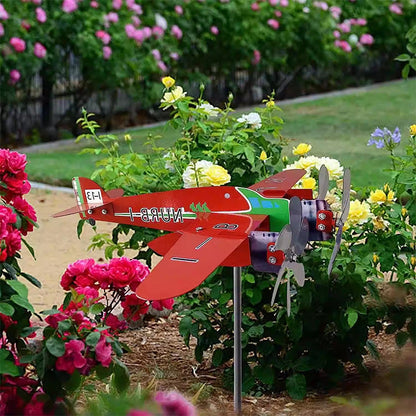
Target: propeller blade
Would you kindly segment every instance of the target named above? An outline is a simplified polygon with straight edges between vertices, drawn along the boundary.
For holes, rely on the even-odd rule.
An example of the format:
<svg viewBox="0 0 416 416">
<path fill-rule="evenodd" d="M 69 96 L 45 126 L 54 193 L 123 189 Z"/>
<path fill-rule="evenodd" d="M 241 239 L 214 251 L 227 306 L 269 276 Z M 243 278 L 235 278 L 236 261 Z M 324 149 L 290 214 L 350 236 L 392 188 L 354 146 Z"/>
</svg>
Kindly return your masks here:
<svg viewBox="0 0 416 416">
<path fill-rule="evenodd" d="M 303 217 L 301 224 L 300 230 L 298 235 L 293 237 L 294 239 L 293 245 L 294 247 L 294 251 L 297 256 L 302 255 L 307 244 L 309 239 L 309 223 L 307 219 Z"/>
<path fill-rule="evenodd" d="M 271 305 L 273 305 L 274 304 L 278 289 L 281 282 L 282 278 L 287 266 L 288 262 L 284 261 L 281 267 L 277 276 L 276 282 L 274 288 L 271 300 Z"/>
<path fill-rule="evenodd" d="M 322 165 L 319 172 L 319 180 L 318 187 L 319 187 L 317 200 L 324 200 L 328 191 L 329 185 L 329 176 L 328 171 L 325 165 Z"/>
<path fill-rule="evenodd" d="M 286 224 L 281 231 L 278 236 L 275 245 L 275 250 L 280 250 L 284 252 L 285 252 L 289 249 L 292 239 L 292 229 L 290 224 Z"/>
<path fill-rule="evenodd" d="M 343 225 L 348 217 L 350 205 L 350 196 L 351 178 L 351 174 L 349 169 L 345 169 L 344 173 L 343 182 L 342 208 L 342 212 L 340 218 L 340 223 Z"/>
<path fill-rule="evenodd" d="M 341 243 L 343 227 L 343 225 L 340 225 L 337 232 L 335 244 L 333 249 L 330 261 L 328 267 L 328 275 L 330 275 L 331 274 L 334 262 L 339 250 Z"/>
<path fill-rule="evenodd" d="M 302 216 L 302 205 L 301 200 L 297 197 L 292 197 L 289 202 L 289 207 L 290 223 L 292 230 L 292 238 L 296 241 L 301 228 Z"/>
<path fill-rule="evenodd" d="M 302 263 L 294 262 L 289 263 L 289 267 L 293 272 L 296 281 L 299 286 L 302 287 L 304 286 L 305 278 L 305 273 L 304 266 Z"/>
</svg>

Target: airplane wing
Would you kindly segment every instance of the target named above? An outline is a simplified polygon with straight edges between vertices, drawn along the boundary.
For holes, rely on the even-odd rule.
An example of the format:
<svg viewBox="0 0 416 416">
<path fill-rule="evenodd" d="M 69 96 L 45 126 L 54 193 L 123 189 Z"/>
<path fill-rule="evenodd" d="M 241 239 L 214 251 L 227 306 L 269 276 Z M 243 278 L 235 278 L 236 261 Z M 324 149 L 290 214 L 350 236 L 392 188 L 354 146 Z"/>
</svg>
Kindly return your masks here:
<svg viewBox="0 0 416 416">
<path fill-rule="evenodd" d="M 265 197 L 282 198 L 306 173 L 306 171 L 302 169 L 290 169 L 278 173 L 251 186 L 249 188 L 259 193 Z"/>
<path fill-rule="evenodd" d="M 153 269 L 143 282 L 137 287 L 136 294 L 141 298 L 151 300 L 159 300 L 179 296 L 192 290 L 200 284 L 230 255 L 246 242 L 249 233 L 253 225 L 253 219 L 249 216 L 241 215 L 208 213 L 199 223 L 196 229 L 187 228 L 167 252 L 164 257 Z M 248 257 L 246 263 L 251 264 Z"/>
</svg>

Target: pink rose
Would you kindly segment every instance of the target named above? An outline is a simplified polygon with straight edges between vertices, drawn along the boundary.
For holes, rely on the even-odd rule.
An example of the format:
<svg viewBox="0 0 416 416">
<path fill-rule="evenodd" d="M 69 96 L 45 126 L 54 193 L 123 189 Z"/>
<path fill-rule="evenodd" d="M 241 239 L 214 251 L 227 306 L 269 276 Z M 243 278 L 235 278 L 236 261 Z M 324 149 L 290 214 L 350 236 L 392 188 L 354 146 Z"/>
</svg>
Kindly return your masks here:
<svg viewBox="0 0 416 416">
<path fill-rule="evenodd" d="M 171 33 L 177 40 L 181 39 L 183 35 L 182 31 L 177 25 L 173 25 L 171 29 Z"/>
<path fill-rule="evenodd" d="M 132 38 L 133 38 L 136 31 L 136 28 L 132 25 L 134 24 L 129 24 L 125 25 L 125 30 L 127 37 Z"/>
<path fill-rule="evenodd" d="M 9 17 L 8 13 L 2 4 L 0 2 L 0 20 L 7 20 Z"/>
<path fill-rule="evenodd" d="M 138 273 L 136 268 L 136 264 L 125 257 L 119 258 L 114 258 L 110 260 L 109 265 L 108 275 L 111 282 L 115 287 L 119 288 L 123 288 L 129 285 L 131 281 L 137 280 Z"/>
<path fill-rule="evenodd" d="M 115 12 L 111 12 L 104 16 L 105 21 L 113 23 L 115 23 L 119 21 L 119 17 L 117 13 Z"/>
<path fill-rule="evenodd" d="M 0 22 L 0 37 L 4 35 L 4 27 Z"/>
<path fill-rule="evenodd" d="M 254 11 L 259 11 L 260 9 L 260 7 L 258 3 L 256 2 L 255 2 L 251 4 L 251 9 Z"/>
<path fill-rule="evenodd" d="M 25 200 L 21 196 L 17 196 L 13 199 L 12 204 L 17 211 L 25 218 L 22 222 L 22 226 L 20 230 L 23 235 L 27 235 L 27 233 L 33 231 L 34 226 L 33 223 L 36 223 L 37 219 L 36 213 L 33 207 Z"/>
<path fill-rule="evenodd" d="M 110 58 L 112 54 L 112 49 L 108 46 L 104 46 L 103 49 L 103 58 L 106 60 L 110 59 Z"/>
<path fill-rule="evenodd" d="M 370 34 L 362 34 L 360 38 L 359 42 L 364 45 L 372 45 L 374 43 L 374 39 L 372 35 Z"/>
<path fill-rule="evenodd" d="M 21 235 L 19 231 L 15 229 L 14 229 L 10 231 L 9 231 L 8 235 L 5 238 L 5 242 L 8 256 L 14 256 L 21 248 Z"/>
<path fill-rule="evenodd" d="M 25 168 L 27 163 L 27 159 L 25 154 L 23 154 L 13 151 L 8 151 L 7 158 L 7 166 L 9 171 L 16 175 L 23 172 Z"/>
<path fill-rule="evenodd" d="M 267 23 L 272 29 L 277 30 L 279 27 L 279 22 L 275 19 L 269 19 L 267 22 Z"/>
<path fill-rule="evenodd" d="M 106 264 L 94 264 L 94 265 L 90 267 L 89 272 L 91 277 L 97 282 L 98 282 L 100 288 L 105 289 L 107 289 L 111 283 L 108 274 L 108 265 Z"/>
<path fill-rule="evenodd" d="M 399 3 L 394 3 L 389 6 L 389 9 L 392 13 L 400 15 L 403 14 L 402 9 L 402 5 Z"/>
<path fill-rule="evenodd" d="M 128 323 L 124 320 L 120 320 L 116 315 L 112 314 L 109 314 L 105 317 L 104 321 L 105 325 L 109 326 L 111 328 L 112 332 L 116 333 L 120 331 L 124 330 L 128 328 Z"/>
<path fill-rule="evenodd" d="M 112 349 L 111 345 L 106 342 L 106 337 L 102 336 L 95 346 L 95 354 L 96 360 L 100 362 L 103 367 L 109 367 L 109 366 L 111 362 L 111 357 Z"/>
<path fill-rule="evenodd" d="M 65 344 L 65 352 L 63 356 L 57 358 L 55 366 L 57 370 L 66 372 L 72 374 L 76 369 L 80 369 L 86 365 L 87 361 L 82 354 L 85 348 L 84 343 L 80 340 L 71 340 Z"/>
<path fill-rule="evenodd" d="M 174 9 L 175 11 L 178 15 L 182 15 L 183 13 L 183 8 L 179 5 L 175 5 Z"/>
<path fill-rule="evenodd" d="M 139 298 L 134 294 L 126 296 L 124 300 L 120 303 L 123 308 L 123 314 L 124 318 L 134 321 L 140 320 L 141 316 L 147 313 L 149 307 L 146 301 Z"/>
<path fill-rule="evenodd" d="M 256 50 L 253 51 L 253 56 L 252 61 L 251 61 L 253 65 L 257 65 L 260 61 L 261 59 L 261 55 L 260 51 Z"/>
<path fill-rule="evenodd" d="M 151 306 L 155 309 L 159 311 L 162 311 L 164 308 L 170 310 L 172 309 L 174 303 L 174 299 L 170 298 L 172 299 L 156 300 L 151 302 Z"/>
<path fill-rule="evenodd" d="M 100 39 L 101 39 L 103 43 L 107 45 L 111 40 L 111 36 L 106 32 L 102 30 L 100 30 L 95 32 L 95 36 Z"/>
<path fill-rule="evenodd" d="M 141 22 L 140 18 L 137 16 L 132 16 L 131 19 L 135 27 L 136 27 L 140 26 Z"/>
<path fill-rule="evenodd" d="M 57 314 L 49 315 L 45 318 L 45 322 L 49 324 L 48 325 L 55 329 L 59 328 L 58 327 L 58 323 L 61 321 L 68 319 L 68 315 L 60 313 L 55 313 Z"/>
<path fill-rule="evenodd" d="M 112 5 L 113 8 L 117 10 L 119 10 L 122 6 L 122 0 L 113 0 Z"/>
<path fill-rule="evenodd" d="M 211 26 L 210 30 L 213 35 L 217 36 L 219 34 L 219 30 L 217 26 Z"/>
<path fill-rule="evenodd" d="M 162 408 L 164 414 L 174 415 L 189 416 L 197 416 L 196 410 L 193 405 L 189 402 L 179 393 L 175 391 L 165 392 L 159 391 L 155 393 L 154 399 Z"/>
<path fill-rule="evenodd" d="M 98 2 L 93 0 L 93 1 L 90 2 L 90 7 L 97 9 L 99 6 Z"/>
<path fill-rule="evenodd" d="M 15 51 L 19 53 L 23 52 L 26 48 L 26 44 L 25 41 L 17 37 L 12 37 L 9 42 L 11 46 L 15 49 Z"/>
<path fill-rule="evenodd" d="M 39 23 L 45 23 L 47 19 L 47 17 L 46 13 L 42 8 L 38 7 L 37 7 L 35 11 L 36 13 L 36 17 Z"/>
<path fill-rule="evenodd" d="M 159 39 L 164 36 L 164 31 L 162 27 L 158 26 L 154 26 L 152 29 L 152 34 L 156 37 L 154 38 Z"/>
<path fill-rule="evenodd" d="M 75 0 L 63 0 L 62 6 L 62 10 L 67 13 L 70 13 L 75 11 L 78 7 L 77 1 Z"/>
<path fill-rule="evenodd" d="M 41 43 L 37 42 L 36 42 L 34 46 L 34 55 L 39 58 L 42 59 L 46 56 L 46 49 Z"/>
</svg>

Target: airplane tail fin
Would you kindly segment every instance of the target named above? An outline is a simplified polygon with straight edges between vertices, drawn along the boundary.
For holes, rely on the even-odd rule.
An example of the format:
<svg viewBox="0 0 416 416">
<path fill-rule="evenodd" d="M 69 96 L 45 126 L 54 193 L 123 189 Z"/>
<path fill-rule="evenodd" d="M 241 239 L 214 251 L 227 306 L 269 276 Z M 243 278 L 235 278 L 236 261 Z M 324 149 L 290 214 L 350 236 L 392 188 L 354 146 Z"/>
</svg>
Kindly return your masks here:
<svg viewBox="0 0 416 416">
<path fill-rule="evenodd" d="M 105 205 L 112 202 L 116 198 L 121 197 L 124 191 L 117 189 L 106 192 L 97 184 L 93 181 L 87 178 L 81 177 L 75 177 L 72 181 L 73 187 L 77 202 L 77 206 L 68 209 L 54 214 L 53 217 L 58 217 L 78 213 L 80 214 L 81 218 L 85 218 L 85 211 Z"/>
</svg>

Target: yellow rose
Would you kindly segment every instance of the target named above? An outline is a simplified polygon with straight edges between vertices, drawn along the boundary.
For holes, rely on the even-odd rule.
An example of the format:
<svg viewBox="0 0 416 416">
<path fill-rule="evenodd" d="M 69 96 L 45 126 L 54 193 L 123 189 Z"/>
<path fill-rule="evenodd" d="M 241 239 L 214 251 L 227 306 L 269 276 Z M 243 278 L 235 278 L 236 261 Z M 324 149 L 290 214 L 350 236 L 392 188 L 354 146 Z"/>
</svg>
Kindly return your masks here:
<svg viewBox="0 0 416 416">
<path fill-rule="evenodd" d="M 371 190 L 370 195 L 368 199 L 368 202 L 374 204 L 378 204 L 380 205 L 384 203 L 389 204 L 387 203 L 392 203 L 394 200 L 394 192 L 390 190 L 388 190 L 387 195 L 384 190 L 379 189 L 378 190 L 372 191 Z"/>
<path fill-rule="evenodd" d="M 401 215 L 404 217 L 406 217 L 408 212 L 406 208 L 404 207 L 402 207 L 401 211 Z"/>
<path fill-rule="evenodd" d="M 412 266 L 416 266 L 416 258 L 415 256 L 411 256 L 410 261 L 410 262 Z"/>
<path fill-rule="evenodd" d="M 294 147 L 292 153 L 295 155 L 299 155 L 301 156 L 306 154 L 310 151 L 312 146 L 308 144 L 304 143 L 300 143 L 297 147 Z"/>
<path fill-rule="evenodd" d="M 388 227 L 389 223 L 389 222 L 383 219 L 382 217 L 378 216 L 374 218 L 373 218 L 372 222 L 373 222 L 374 229 L 377 231 L 386 229 Z"/>
<path fill-rule="evenodd" d="M 259 158 L 262 162 L 263 161 L 267 160 L 267 153 L 263 150 L 260 155 Z"/>
<path fill-rule="evenodd" d="M 205 174 L 210 185 L 214 186 L 218 186 L 223 185 L 229 182 L 230 182 L 231 178 L 226 169 L 218 165 L 212 165 L 206 170 Z"/>
<path fill-rule="evenodd" d="M 374 263 L 378 263 L 379 259 L 379 257 L 377 256 L 378 255 L 374 253 L 373 256 L 373 261 Z"/>
<path fill-rule="evenodd" d="M 161 101 L 162 105 L 163 103 L 167 103 L 170 105 L 168 105 L 163 108 L 164 110 L 168 108 L 175 102 L 181 98 L 185 97 L 186 93 L 187 92 L 183 92 L 183 88 L 179 86 L 176 86 L 172 91 L 168 92 L 165 93 Z"/>
<path fill-rule="evenodd" d="M 370 208 L 369 204 L 365 201 L 361 202 L 359 200 L 355 200 L 350 203 L 350 209 L 347 220 L 347 225 L 352 226 L 359 225 L 367 222 L 371 215 Z"/>
<path fill-rule="evenodd" d="M 162 82 L 165 87 L 165 88 L 169 88 L 173 87 L 175 83 L 175 79 L 169 76 L 167 76 L 162 78 Z"/>
<path fill-rule="evenodd" d="M 410 126 L 409 131 L 410 135 L 412 136 L 416 136 L 416 124 L 414 124 Z"/>
<path fill-rule="evenodd" d="M 312 189 L 313 191 L 316 187 L 316 180 L 314 178 L 310 177 L 302 180 L 302 187 L 308 189 Z"/>
</svg>

